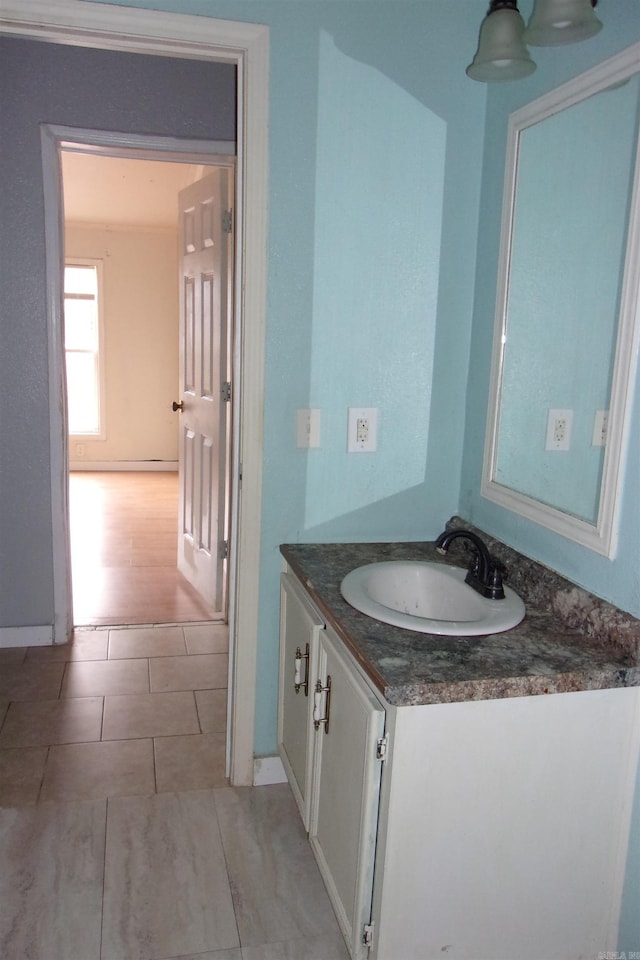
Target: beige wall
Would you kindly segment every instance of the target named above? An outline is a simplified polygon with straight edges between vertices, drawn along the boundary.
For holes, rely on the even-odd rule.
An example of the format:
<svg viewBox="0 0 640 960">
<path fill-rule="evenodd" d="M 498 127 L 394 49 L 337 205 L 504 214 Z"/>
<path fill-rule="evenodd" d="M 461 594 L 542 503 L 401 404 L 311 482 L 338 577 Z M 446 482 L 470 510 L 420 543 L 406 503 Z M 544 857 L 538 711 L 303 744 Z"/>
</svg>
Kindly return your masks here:
<svg viewBox="0 0 640 960">
<path fill-rule="evenodd" d="M 178 416 L 170 410 L 178 389 L 178 293 L 177 230 L 163 228 L 67 224 L 65 257 L 99 258 L 103 263 L 105 382 L 106 387 L 105 440 L 79 439 L 84 446 L 84 457 L 78 457 L 77 441 L 71 437 L 70 461 L 109 461 L 178 460 Z"/>
</svg>

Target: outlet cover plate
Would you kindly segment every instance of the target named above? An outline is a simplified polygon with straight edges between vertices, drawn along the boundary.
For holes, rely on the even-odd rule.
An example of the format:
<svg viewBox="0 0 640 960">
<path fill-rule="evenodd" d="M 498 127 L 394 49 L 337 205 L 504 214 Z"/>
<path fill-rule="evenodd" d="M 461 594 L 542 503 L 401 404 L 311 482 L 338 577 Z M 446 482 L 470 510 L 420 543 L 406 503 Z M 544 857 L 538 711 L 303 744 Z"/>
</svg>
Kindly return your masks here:
<svg viewBox="0 0 640 960">
<path fill-rule="evenodd" d="M 358 453 L 375 452 L 377 448 L 377 408 L 360 408 L 350 407 L 348 413 L 347 452 L 352 453 Z"/>
<path fill-rule="evenodd" d="M 550 451 L 569 451 L 571 443 L 571 435 L 573 416 L 573 409 L 549 409 L 548 414 L 545 450 Z"/>
</svg>

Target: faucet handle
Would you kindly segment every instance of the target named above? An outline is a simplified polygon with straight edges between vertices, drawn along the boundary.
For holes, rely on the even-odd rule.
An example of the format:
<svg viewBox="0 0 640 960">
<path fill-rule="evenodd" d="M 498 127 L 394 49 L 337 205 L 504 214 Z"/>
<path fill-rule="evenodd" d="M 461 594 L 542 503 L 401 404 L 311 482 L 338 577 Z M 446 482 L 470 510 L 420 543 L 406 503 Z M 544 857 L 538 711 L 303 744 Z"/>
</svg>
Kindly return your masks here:
<svg viewBox="0 0 640 960">
<path fill-rule="evenodd" d="M 492 557 L 490 566 L 488 582 L 487 586 L 489 595 L 491 599 L 502 599 L 505 597 L 503 585 L 503 579 L 507 573 L 507 569 L 504 563 L 498 559 Z"/>
<path fill-rule="evenodd" d="M 480 556 L 477 550 L 473 549 L 469 551 L 470 556 L 469 557 L 468 570 L 474 577 L 479 577 L 480 571 Z"/>
</svg>

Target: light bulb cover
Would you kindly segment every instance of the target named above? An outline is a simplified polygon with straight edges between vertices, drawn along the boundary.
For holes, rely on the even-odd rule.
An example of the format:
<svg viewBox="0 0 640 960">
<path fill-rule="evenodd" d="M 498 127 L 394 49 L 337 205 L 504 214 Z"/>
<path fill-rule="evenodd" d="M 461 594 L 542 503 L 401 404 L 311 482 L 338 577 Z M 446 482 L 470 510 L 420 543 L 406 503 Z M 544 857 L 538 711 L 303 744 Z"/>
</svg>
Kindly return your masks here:
<svg viewBox="0 0 640 960">
<path fill-rule="evenodd" d="M 472 62 L 467 68 L 466 73 L 471 79 L 481 82 L 498 82 L 514 80 L 530 75 L 536 68 L 536 64 L 531 58 L 523 39 L 524 23 L 515 3 L 502 6 L 492 3 L 488 13 L 481 25 L 477 52 Z"/>
<path fill-rule="evenodd" d="M 602 28 L 602 24 L 596 15 L 590 0 L 536 0 L 535 6 L 524 34 L 524 41 L 531 46 L 554 46 L 582 41 L 597 34 Z"/>
</svg>

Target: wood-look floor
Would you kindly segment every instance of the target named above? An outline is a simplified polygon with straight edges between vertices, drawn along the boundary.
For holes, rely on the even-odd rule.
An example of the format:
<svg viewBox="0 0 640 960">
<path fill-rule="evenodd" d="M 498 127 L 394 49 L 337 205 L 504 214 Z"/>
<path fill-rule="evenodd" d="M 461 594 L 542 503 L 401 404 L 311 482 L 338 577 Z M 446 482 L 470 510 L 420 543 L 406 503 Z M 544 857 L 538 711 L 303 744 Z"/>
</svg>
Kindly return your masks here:
<svg viewBox="0 0 640 960">
<path fill-rule="evenodd" d="M 177 570 L 178 478 L 176 472 L 78 472 L 70 473 L 70 519 L 74 626 L 151 623 L 179 623 L 217 619 L 215 615 Z"/>
</svg>

